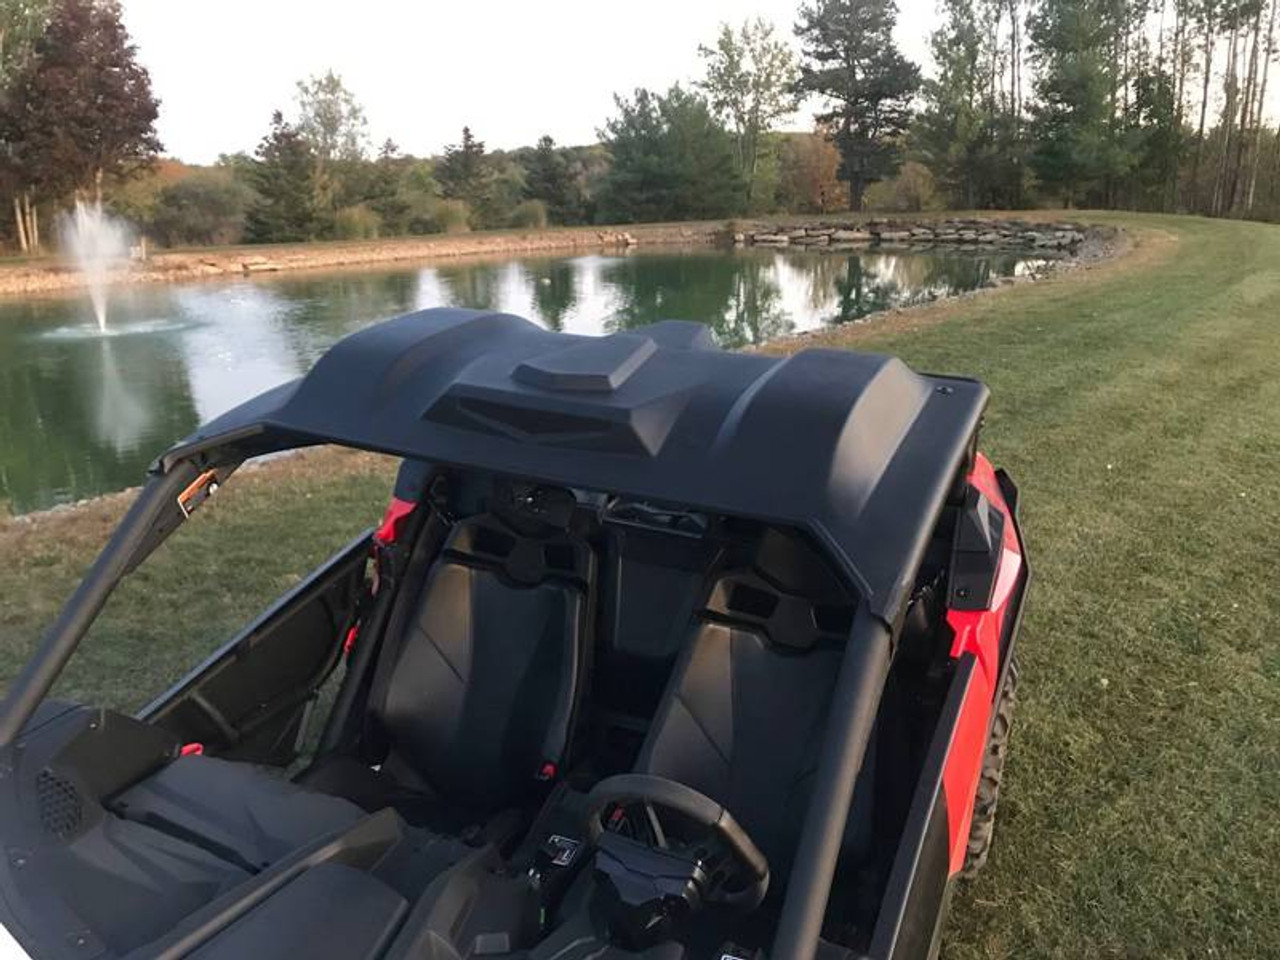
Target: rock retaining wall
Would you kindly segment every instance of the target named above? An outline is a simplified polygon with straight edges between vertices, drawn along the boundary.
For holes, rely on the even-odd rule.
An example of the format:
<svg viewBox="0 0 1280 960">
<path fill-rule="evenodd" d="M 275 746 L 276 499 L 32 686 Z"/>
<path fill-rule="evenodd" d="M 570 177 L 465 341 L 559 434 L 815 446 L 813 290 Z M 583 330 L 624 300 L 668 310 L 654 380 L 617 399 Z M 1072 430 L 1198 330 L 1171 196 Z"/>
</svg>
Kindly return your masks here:
<svg viewBox="0 0 1280 960">
<path fill-rule="evenodd" d="M 757 224 L 735 231 L 730 238 L 735 246 L 845 250 L 874 245 L 1000 249 L 1049 256 L 1071 255 L 1089 239 L 1093 228 L 1070 222 L 1040 222 L 1012 219 L 953 219 L 922 220 L 872 219 L 861 222 L 842 221 Z"/>
</svg>

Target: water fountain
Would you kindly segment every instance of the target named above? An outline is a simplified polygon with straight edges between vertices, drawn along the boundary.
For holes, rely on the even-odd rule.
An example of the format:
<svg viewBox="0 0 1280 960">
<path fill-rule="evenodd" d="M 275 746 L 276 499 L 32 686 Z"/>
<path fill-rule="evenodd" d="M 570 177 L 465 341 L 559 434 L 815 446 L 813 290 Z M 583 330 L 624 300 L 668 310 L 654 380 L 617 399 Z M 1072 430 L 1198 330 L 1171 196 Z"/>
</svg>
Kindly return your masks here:
<svg viewBox="0 0 1280 960">
<path fill-rule="evenodd" d="M 77 199 L 73 213 L 64 218 L 62 226 L 63 243 L 85 278 L 100 334 L 107 334 L 107 294 L 112 264 L 128 256 L 130 231 L 125 223 L 105 212 L 100 201 L 87 202 Z"/>
</svg>

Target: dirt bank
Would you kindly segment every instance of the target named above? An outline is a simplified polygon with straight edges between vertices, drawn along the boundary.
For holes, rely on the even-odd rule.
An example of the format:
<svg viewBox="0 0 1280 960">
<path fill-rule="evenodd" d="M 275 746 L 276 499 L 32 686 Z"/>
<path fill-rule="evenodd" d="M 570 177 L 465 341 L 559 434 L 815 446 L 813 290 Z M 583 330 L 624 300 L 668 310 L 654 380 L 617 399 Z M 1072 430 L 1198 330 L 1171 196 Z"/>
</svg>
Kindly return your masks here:
<svg viewBox="0 0 1280 960">
<path fill-rule="evenodd" d="M 112 284 L 136 284 L 178 282 L 204 278 L 226 278 L 252 274 L 321 269 L 490 254 L 520 254 L 581 250 L 616 250 L 639 246 L 712 243 L 725 228 L 721 222 L 489 232 L 365 241 L 250 246 L 161 252 L 112 272 Z M 0 296 L 19 296 L 83 288 L 85 280 L 75 266 L 61 258 L 52 257 L 0 265 Z"/>
</svg>

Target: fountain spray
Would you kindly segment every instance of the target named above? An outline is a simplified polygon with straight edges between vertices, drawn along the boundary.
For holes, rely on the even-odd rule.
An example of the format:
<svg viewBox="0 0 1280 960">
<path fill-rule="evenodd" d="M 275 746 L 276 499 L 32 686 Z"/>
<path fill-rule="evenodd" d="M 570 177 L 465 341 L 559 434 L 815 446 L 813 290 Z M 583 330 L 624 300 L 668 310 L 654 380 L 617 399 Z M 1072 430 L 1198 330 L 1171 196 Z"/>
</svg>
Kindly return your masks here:
<svg viewBox="0 0 1280 960">
<path fill-rule="evenodd" d="M 110 280 L 110 269 L 113 263 L 128 257 L 130 232 L 126 223 L 104 212 L 100 199 L 89 203 L 77 198 L 73 213 L 64 218 L 62 226 L 62 241 L 83 275 L 87 284 L 95 316 L 101 333 L 107 333 L 107 290 Z"/>
</svg>

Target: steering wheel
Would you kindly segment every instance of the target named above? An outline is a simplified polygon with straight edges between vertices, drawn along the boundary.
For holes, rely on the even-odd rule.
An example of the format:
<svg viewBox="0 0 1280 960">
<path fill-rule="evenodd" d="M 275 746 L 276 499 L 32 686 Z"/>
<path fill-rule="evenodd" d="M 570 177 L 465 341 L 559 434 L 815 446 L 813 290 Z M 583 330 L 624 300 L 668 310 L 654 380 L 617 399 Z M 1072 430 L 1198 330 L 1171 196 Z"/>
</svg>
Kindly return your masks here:
<svg viewBox="0 0 1280 960">
<path fill-rule="evenodd" d="M 588 795 L 586 821 L 588 839 L 593 847 L 598 846 L 606 830 L 601 816 L 612 806 L 642 805 L 654 840 L 652 846 L 665 853 L 672 849 L 655 808 L 663 808 L 679 814 L 699 828 L 707 830 L 729 855 L 730 864 L 720 877 L 713 876 L 701 892 L 701 902 L 725 904 L 750 910 L 759 905 L 768 891 L 770 872 L 767 858 L 724 806 L 687 785 L 666 778 L 644 774 L 621 774 L 600 781 Z"/>
</svg>

